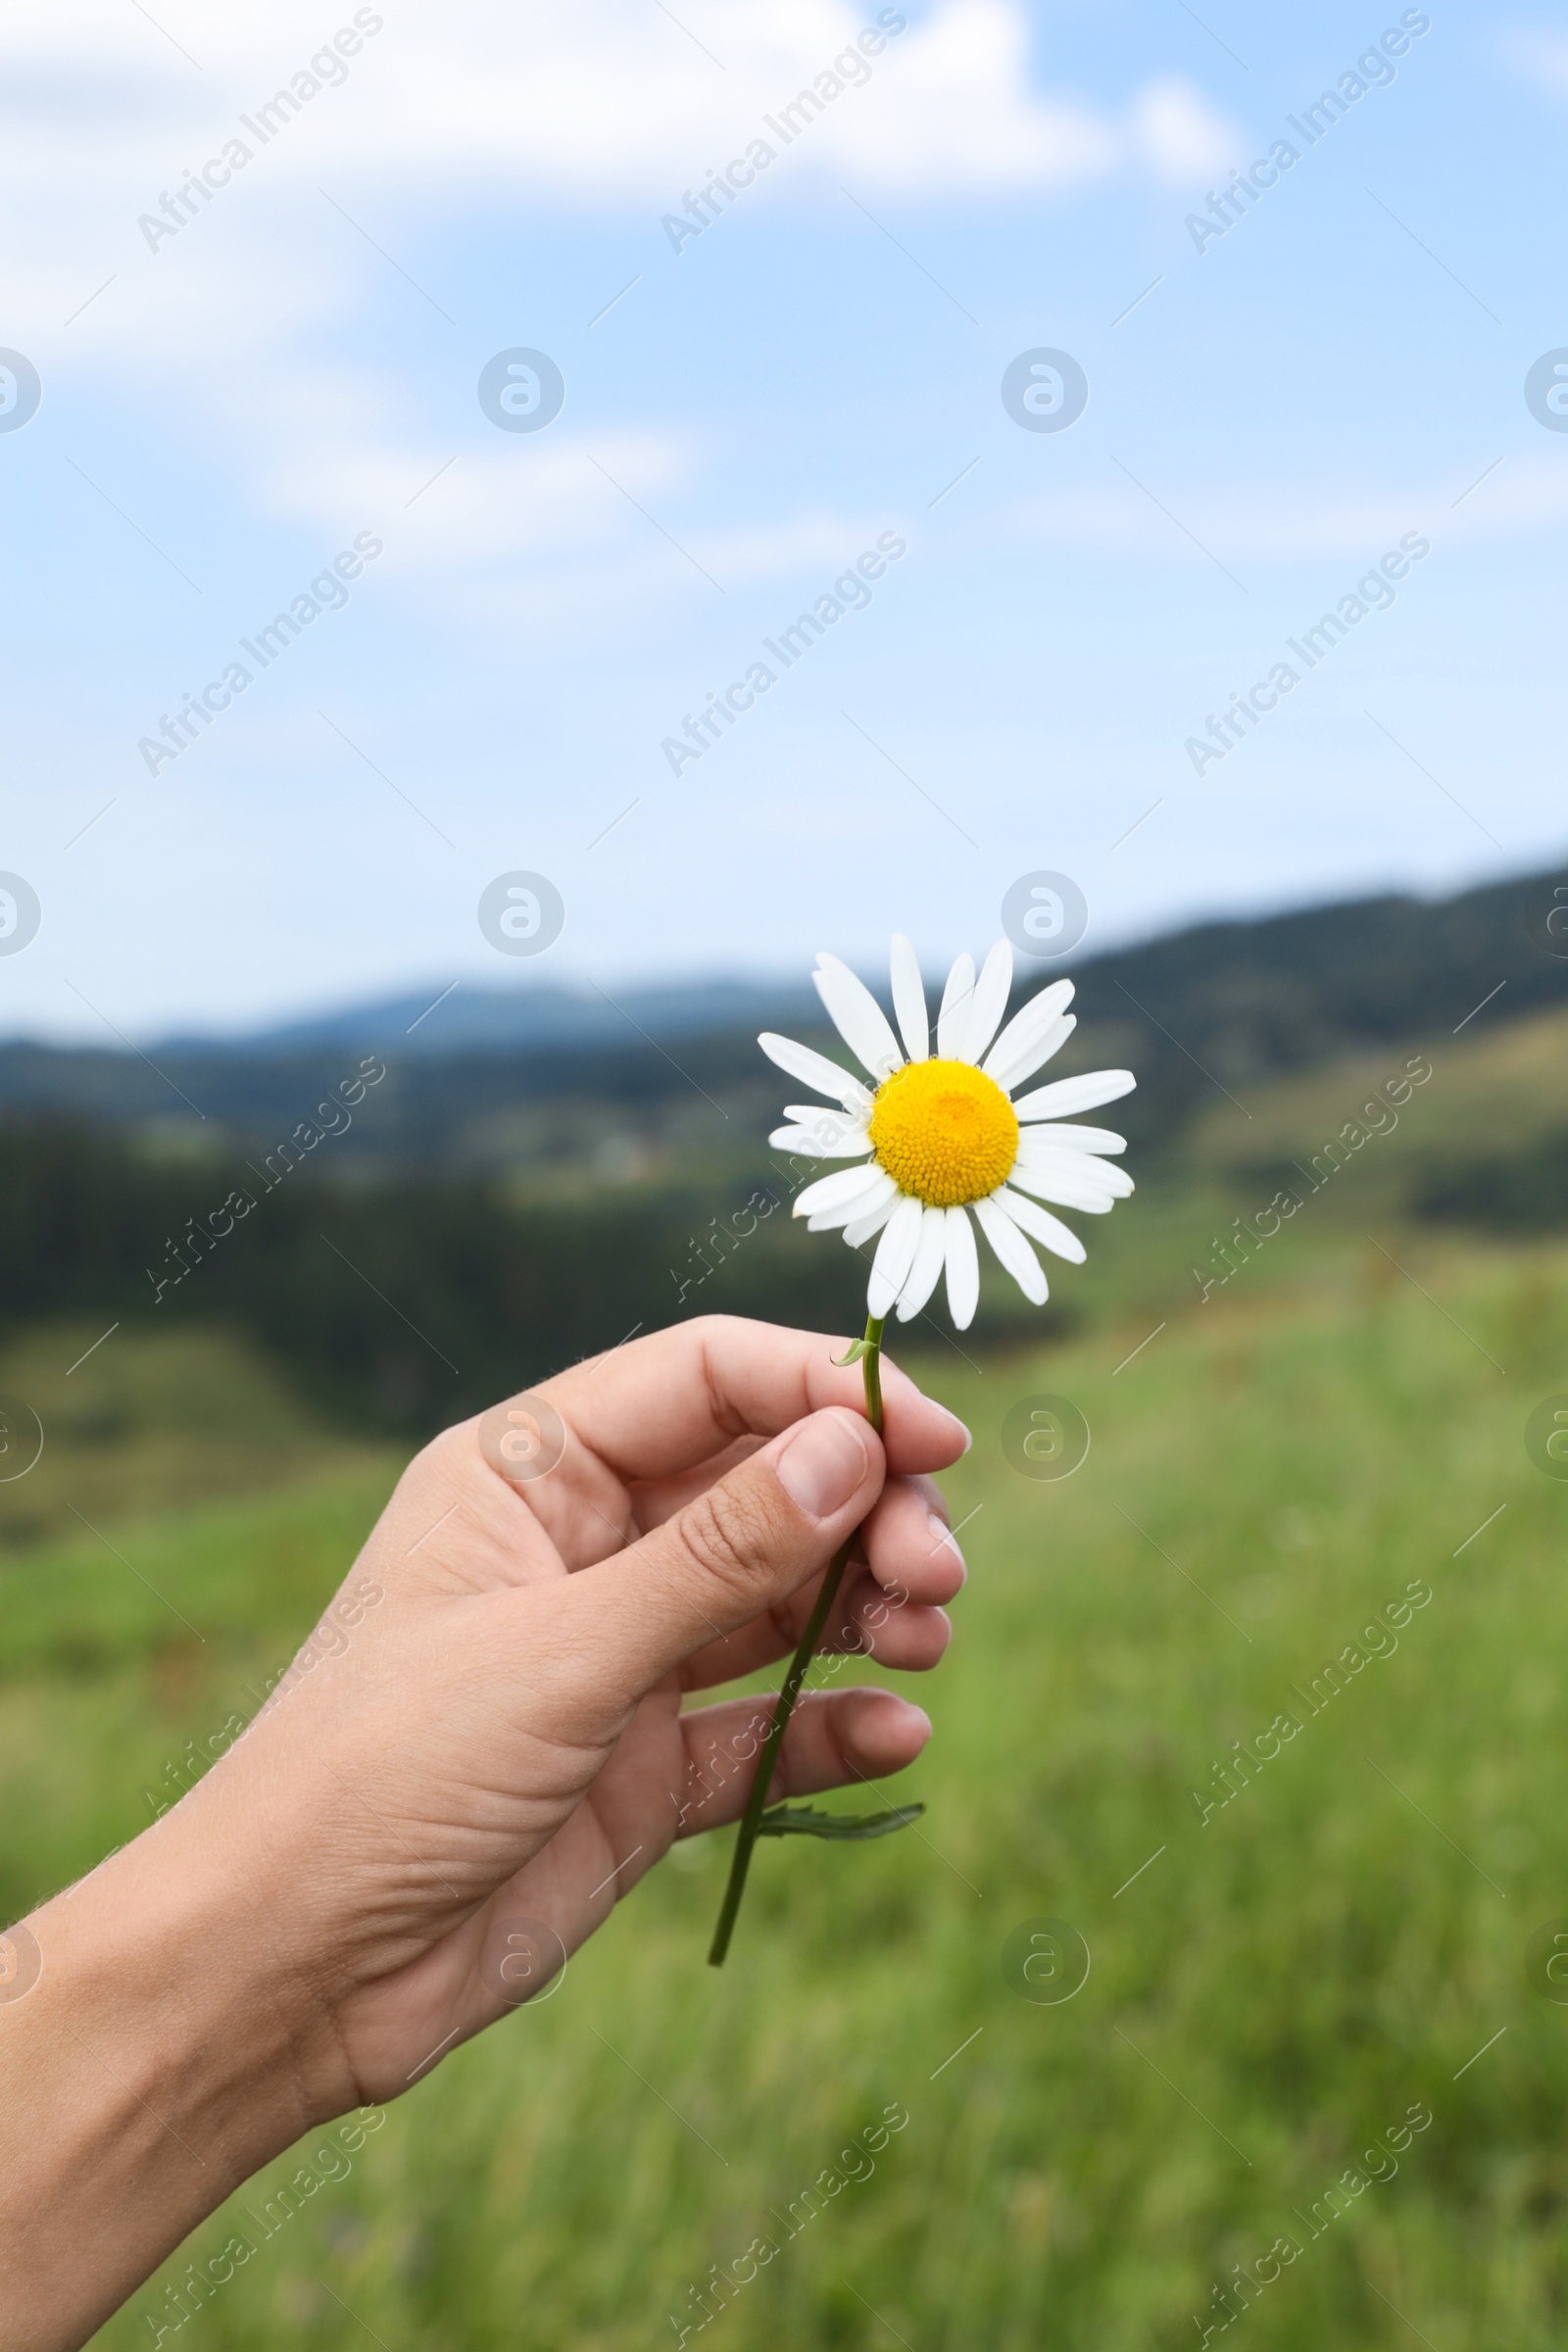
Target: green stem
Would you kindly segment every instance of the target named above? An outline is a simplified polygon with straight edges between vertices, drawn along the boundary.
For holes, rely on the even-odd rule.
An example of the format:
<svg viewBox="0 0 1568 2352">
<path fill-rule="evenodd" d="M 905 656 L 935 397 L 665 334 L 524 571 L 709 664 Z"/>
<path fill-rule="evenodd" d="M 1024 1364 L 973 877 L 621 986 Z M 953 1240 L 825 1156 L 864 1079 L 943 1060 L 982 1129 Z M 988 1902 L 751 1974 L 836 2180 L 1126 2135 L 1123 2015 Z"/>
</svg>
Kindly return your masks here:
<svg viewBox="0 0 1568 2352">
<path fill-rule="evenodd" d="M 853 1533 L 834 1556 L 785 1678 L 761 1744 L 740 1828 L 724 1897 L 709 1955 L 710 1966 L 723 1965 L 738 1914 L 779 1747 L 818 1642 L 840 1588 L 855 1538 Z M 861 1348 L 866 1415 L 880 1437 L 883 1423 L 880 1372 L 880 1348 L 884 1318 L 868 1318 Z"/>
</svg>

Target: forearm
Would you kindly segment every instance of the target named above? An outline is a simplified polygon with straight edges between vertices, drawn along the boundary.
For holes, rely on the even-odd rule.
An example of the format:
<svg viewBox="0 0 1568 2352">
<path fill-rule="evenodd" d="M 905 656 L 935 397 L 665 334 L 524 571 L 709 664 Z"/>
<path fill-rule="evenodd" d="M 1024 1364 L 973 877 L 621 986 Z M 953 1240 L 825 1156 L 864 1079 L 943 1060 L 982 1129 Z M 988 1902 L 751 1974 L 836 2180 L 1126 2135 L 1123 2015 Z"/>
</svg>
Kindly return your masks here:
<svg viewBox="0 0 1568 2352">
<path fill-rule="evenodd" d="M 302 2085 L 299 2020 L 283 2007 L 268 1964 L 267 1921 L 241 1897 L 209 1842 L 173 1814 L 13 1932 L 24 1981 L 37 1945 L 37 1981 L 0 2006 L 0 2338 L 11 2352 L 57 2352 L 81 2344 L 146 2275 L 243 2180 L 316 2122 Z"/>
</svg>

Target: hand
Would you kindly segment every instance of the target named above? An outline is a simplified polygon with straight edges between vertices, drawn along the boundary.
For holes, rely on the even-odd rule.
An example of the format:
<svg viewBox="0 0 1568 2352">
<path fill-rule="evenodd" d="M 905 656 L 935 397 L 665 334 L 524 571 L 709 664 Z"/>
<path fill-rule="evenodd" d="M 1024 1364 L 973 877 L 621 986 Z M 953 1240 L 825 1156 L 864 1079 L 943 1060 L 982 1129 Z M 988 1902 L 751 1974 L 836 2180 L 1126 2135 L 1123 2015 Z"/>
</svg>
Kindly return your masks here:
<svg viewBox="0 0 1568 2352">
<path fill-rule="evenodd" d="M 860 1374 L 832 1364 L 842 1341 L 713 1317 L 626 1346 L 535 1391 L 562 1417 L 565 1450 L 544 1477 L 512 1485 L 484 1457 L 473 1421 L 443 1434 L 411 1464 L 344 1591 L 370 1580 L 387 1597 L 362 1619 L 346 1654 L 324 1660 L 290 1690 L 203 1787 L 235 1809 L 221 1778 L 248 1782 L 253 1836 L 274 1851 L 270 1883 L 306 1872 L 312 1895 L 287 1924 L 293 1963 L 314 1984 L 334 2031 L 305 2075 L 318 2113 L 398 2094 L 432 2051 L 474 2034 L 518 2001 L 520 1986 L 501 1974 L 507 1919 L 542 1922 L 570 1952 L 679 1836 L 736 1819 L 772 1699 L 740 1698 L 682 1714 L 682 1693 L 754 1673 L 794 1650 L 831 1553 L 864 1521 L 826 1646 L 913 1670 L 934 1666 L 949 1639 L 944 1610 L 965 1573 L 929 1470 L 951 1463 L 967 1441 L 960 1424 L 895 1370 L 885 1371 L 885 1453 L 859 1409 Z M 856 1783 L 904 1768 L 930 1736 L 922 1711 L 883 1690 L 849 1689 L 808 1694 L 789 1726 L 773 1786 L 781 1796 Z M 693 1920 L 695 1966 L 709 1923 Z"/>
<path fill-rule="evenodd" d="M 41 1967 L 24 1998 L 1 2002 L 0 2336 L 28 2352 L 76 2345 L 205 2213 L 304 2131 L 356 2105 L 389 2098 L 519 1997 L 501 1968 L 509 1920 L 538 1921 L 572 1950 L 672 1842 L 738 1817 L 771 1697 L 681 1711 L 682 1694 L 760 1668 L 794 1650 L 828 1559 L 864 1523 L 826 1646 L 915 1670 L 935 1664 L 949 1638 L 942 1607 L 965 1573 L 929 1472 L 955 1461 L 968 1441 L 960 1423 L 884 1364 L 885 1439 L 862 1417 L 859 1371 L 833 1365 L 843 1341 L 715 1317 L 630 1344 L 542 1386 L 565 1440 L 548 1474 L 517 1486 L 490 1467 L 474 1421 L 445 1432 L 411 1464 L 321 1628 L 247 1733 L 170 1814 L 25 1923 Z M 922 1712 L 883 1690 L 809 1692 L 788 1726 L 773 1791 L 796 1794 L 881 1776 L 911 1762 L 930 1733 Z M 700 1968 L 709 1920 L 693 1918 L 692 1965 Z"/>
</svg>

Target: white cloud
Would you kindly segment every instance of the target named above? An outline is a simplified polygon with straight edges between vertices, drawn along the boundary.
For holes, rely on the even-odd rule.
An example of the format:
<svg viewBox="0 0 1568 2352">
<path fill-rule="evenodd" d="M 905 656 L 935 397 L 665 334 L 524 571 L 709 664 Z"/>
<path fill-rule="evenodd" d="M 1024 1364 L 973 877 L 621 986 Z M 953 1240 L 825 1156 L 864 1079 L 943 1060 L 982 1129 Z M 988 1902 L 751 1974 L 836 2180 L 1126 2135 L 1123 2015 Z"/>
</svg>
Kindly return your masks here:
<svg viewBox="0 0 1568 2352">
<path fill-rule="evenodd" d="M 675 435 L 624 430 L 583 438 L 561 433 L 538 441 L 473 444 L 463 448 L 367 443 L 361 430 L 331 440 L 308 455 L 280 451 L 263 483 L 274 511 L 343 534 L 365 525 L 368 517 L 397 518 L 396 539 L 421 565 L 445 568 L 519 556 L 547 559 L 592 551 L 603 556 L 626 536 L 627 498 L 654 499 L 687 487 L 692 475 L 691 450 Z"/>
<path fill-rule="evenodd" d="M 1165 75 L 1149 82 L 1137 95 L 1129 112 L 1132 128 L 1152 169 L 1171 185 L 1186 186 L 1207 180 L 1228 165 L 1240 145 L 1240 134 L 1212 108 L 1200 92 L 1181 75 Z"/>
<path fill-rule="evenodd" d="M 411 220 L 445 252 L 469 243 L 476 205 L 548 201 L 627 214 L 661 253 L 658 220 L 801 92 L 845 85 L 787 146 L 771 131 L 770 202 L 810 198 L 843 177 L 870 198 L 992 199 L 1019 189 L 1059 190 L 1142 168 L 1161 178 L 1207 164 L 1219 132 L 1198 92 L 1173 79 L 1152 81 L 1119 111 L 1038 86 L 1023 0 L 940 0 L 867 58 L 856 40 L 877 14 L 868 0 L 760 0 L 740 19 L 704 0 L 681 0 L 680 24 L 645 0 L 583 0 L 571 11 L 519 12 L 512 0 L 473 0 L 460 12 L 419 0 L 379 8 L 283 0 L 264 11 L 210 12 L 192 0 L 161 0 L 156 23 L 123 0 L 26 0 L 0 16 L 0 198 L 15 228 L 8 276 L 9 330 L 59 387 L 78 373 L 123 383 L 128 407 L 190 417 L 206 453 L 256 510 L 350 530 L 403 503 L 454 453 L 429 444 L 401 385 L 344 358 L 347 328 L 389 267 L 324 201 L 322 186 L 417 274 L 422 265 L 404 242 Z M 451 476 L 410 518 L 437 569 L 517 555 L 589 566 L 638 549 L 636 519 L 560 429 L 520 466 L 514 452 L 466 450 Z M 763 516 L 711 546 L 712 560 L 751 579 L 838 559 L 835 516 Z M 650 434 L 620 439 L 628 492 L 652 498 L 697 480 L 697 452 Z M 251 159 L 153 248 L 139 224 L 237 135 Z M 334 63 L 330 33 L 360 20 L 357 53 Z M 286 92 L 265 144 L 254 127 L 275 92 Z"/>
<path fill-rule="evenodd" d="M 1508 458 L 1476 487 L 1459 480 L 1411 481 L 1404 489 L 1324 496 L 1309 487 L 1282 490 L 1278 484 L 1156 484 L 1161 499 L 1205 548 L 1229 563 L 1285 563 L 1334 557 L 1356 563 L 1373 562 L 1409 530 L 1423 531 L 1436 547 L 1560 530 L 1568 515 L 1568 474 L 1548 459 Z M 1078 486 L 1019 506 L 1010 513 L 1019 533 L 1059 545 L 1103 552 L 1197 561 L 1191 540 L 1133 484 L 1119 482 Z"/>
<path fill-rule="evenodd" d="M 1208 170 L 1224 129 L 1192 85 L 1168 76 L 1148 83 L 1122 118 L 1084 99 L 1035 86 L 1032 24 L 1021 0 L 941 0 L 920 20 L 885 36 L 851 0 L 758 0 L 743 19 L 686 0 L 682 27 L 643 0 L 580 0 L 572 10 L 520 13 L 511 0 L 472 0 L 460 12 L 425 1 L 339 13 L 381 25 L 348 61 L 335 59 L 315 1 L 216 17 L 172 0 L 159 11 L 168 40 L 121 0 L 81 0 L 48 11 L 37 1 L 0 22 L 0 120 L 11 168 L 34 197 L 47 190 L 74 214 L 108 191 L 151 213 L 183 172 L 238 135 L 254 150 L 250 171 L 276 185 L 314 179 L 325 144 L 338 165 L 401 189 L 472 195 L 477 184 L 546 192 L 602 208 L 631 201 L 662 208 L 758 136 L 808 174 L 854 171 L 867 188 L 937 196 L 1080 184 L 1143 163 L 1164 177 Z M 810 120 L 789 146 L 762 122 L 805 92 Z M 281 90 L 280 126 L 265 144 L 240 123 Z M 857 40 L 867 27 L 884 46 L 868 58 Z"/>
</svg>

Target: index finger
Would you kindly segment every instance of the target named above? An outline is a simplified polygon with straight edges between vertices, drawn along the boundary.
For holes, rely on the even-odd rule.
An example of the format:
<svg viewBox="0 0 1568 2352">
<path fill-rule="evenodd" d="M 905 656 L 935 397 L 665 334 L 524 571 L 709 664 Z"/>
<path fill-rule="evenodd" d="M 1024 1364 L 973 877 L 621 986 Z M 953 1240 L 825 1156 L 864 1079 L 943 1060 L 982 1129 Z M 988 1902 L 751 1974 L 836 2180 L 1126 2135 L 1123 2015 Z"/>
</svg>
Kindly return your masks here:
<svg viewBox="0 0 1568 2352">
<path fill-rule="evenodd" d="M 848 1340 L 738 1318 L 708 1315 L 639 1339 L 540 1385 L 581 1442 L 624 1482 L 664 1478 L 703 1463 L 741 1437 L 768 1439 L 823 1406 L 843 1405 L 864 1411 L 861 1367 L 833 1362 L 848 1349 Z M 884 1448 L 892 1471 L 920 1472 L 948 1467 L 971 1443 L 963 1424 L 883 1357 Z"/>
</svg>

